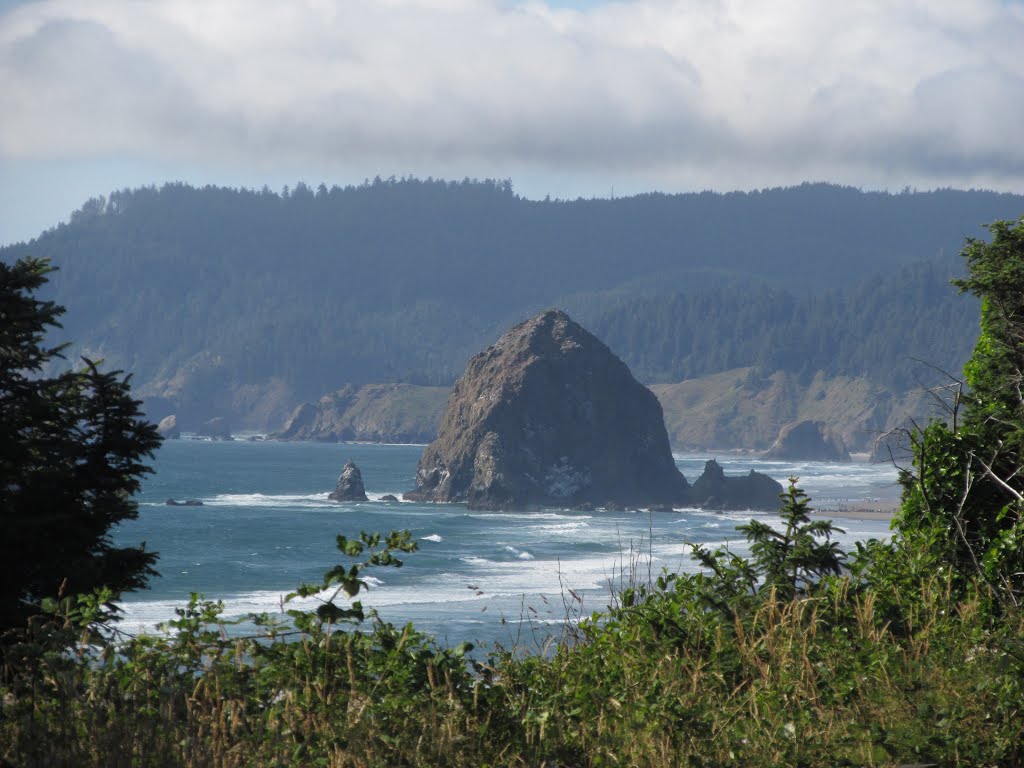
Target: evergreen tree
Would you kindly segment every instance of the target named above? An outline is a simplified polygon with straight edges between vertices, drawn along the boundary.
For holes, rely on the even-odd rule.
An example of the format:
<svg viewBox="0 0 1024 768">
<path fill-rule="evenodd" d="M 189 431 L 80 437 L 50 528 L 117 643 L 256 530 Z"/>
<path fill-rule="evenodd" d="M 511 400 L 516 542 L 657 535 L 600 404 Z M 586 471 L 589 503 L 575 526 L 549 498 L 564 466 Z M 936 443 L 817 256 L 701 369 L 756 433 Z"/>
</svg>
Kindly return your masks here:
<svg viewBox="0 0 1024 768">
<path fill-rule="evenodd" d="M 131 497 L 148 467 L 141 462 L 160 444 L 155 428 L 140 418 L 139 403 L 131 398 L 128 379 L 117 372 L 105 373 L 87 359 L 82 369 L 51 375 L 46 370 L 60 359 L 63 347 L 46 347 L 47 328 L 56 327 L 64 308 L 33 296 L 53 270 L 47 261 L 28 257 L 10 265 L 0 263 L 0 512 L 4 534 L 0 538 L 0 629 L 21 628 L 28 617 L 38 612 L 45 598 L 89 592 L 104 585 L 118 592 L 141 588 L 152 574 L 156 555 L 140 547 L 115 547 L 109 532 L 114 525 L 137 517 L 137 506 Z"/>
<path fill-rule="evenodd" d="M 788 489 L 780 495 L 782 502 L 779 513 L 784 527 L 780 530 L 762 521 L 754 520 L 737 528 L 751 544 L 751 558 L 744 558 L 723 547 L 712 550 L 700 545 L 693 545 L 693 556 L 709 573 L 681 580 L 675 575 L 661 577 L 660 586 L 677 580 L 677 587 L 684 590 L 693 588 L 704 606 L 732 618 L 757 605 L 770 596 L 779 601 L 788 601 L 810 592 L 823 577 L 839 574 L 846 557 L 835 538 L 842 530 L 826 519 L 811 520 L 808 496 L 797 486 L 798 478 L 790 476 Z"/>
<path fill-rule="evenodd" d="M 762 579 L 762 589 L 775 588 L 779 598 L 790 599 L 825 575 L 838 575 L 844 555 L 833 535 L 844 532 L 827 519 L 810 520 L 809 497 L 796 485 L 798 478 L 790 477 L 788 489 L 781 495 L 783 503 L 779 511 L 784 527 L 780 531 L 757 519 L 737 528 L 751 543 L 752 562 Z"/>
</svg>

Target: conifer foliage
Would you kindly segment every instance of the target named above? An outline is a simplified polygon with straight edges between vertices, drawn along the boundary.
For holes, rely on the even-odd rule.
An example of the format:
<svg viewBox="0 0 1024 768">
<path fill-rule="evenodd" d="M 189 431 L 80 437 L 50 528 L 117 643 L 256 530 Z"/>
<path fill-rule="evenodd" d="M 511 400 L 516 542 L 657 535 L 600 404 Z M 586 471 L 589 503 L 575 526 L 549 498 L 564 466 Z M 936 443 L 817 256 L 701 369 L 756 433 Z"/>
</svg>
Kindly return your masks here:
<svg viewBox="0 0 1024 768">
<path fill-rule="evenodd" d="M 927 553 L 938 566 L 949 568 L 961 579 L 980 579 L 993 587 L 1005 602 L 1017 605 L 1024 599 L 1024 474 L 1021 470 L 1024 441 L 1024 216 L 1017 221 L 998 221 L 989 226 L 991 241 L 969 238 L 961 255 L 966 259 L 969 277 L 954 284 L 982 299 L 980 334 L 972 357 L 965 367 L 963 384 L 956 389 L 947 422 L 935 422 L 911 436 L 915 464 L 900 476 L 905 492 L 896 525 L 908 543 L 919 552 Z"/>
<path fill-rule="evenodd" d="M 141 419 L 138 402 L 131 397 L 128 378 L 117 372 L 102 372 L 94 362 L 84 358 L 82 369 L 50 373 L 61 361 L 63 346 L 46 346 L 47 329 L 57 326 L 64 308 L 33 296 L 53 270 L 47 260 L 27 258 L 10 265 L 0 263 L 0 513 L 4 533 L 0 538 L 0 629 L 23 627 L 27 618 L 39 612 L 45 599 L 83 593 L 105 586 L 116 592 L 144 587 L 157 556 L 140 547 L 117 547 L 111 537 L 111 527 L 137 516 L 137 504 L 131 499 L 148 467 L 142 462 L 160 443 L 154 426 Z"/>
<path fill-rule="evenodd" d="M 790 477 L 788 490 L 781 495 L 782 503 L 779 514 L 785 527 L 780 531 L 759 520 L 754 519 L 737 529 L 750 541 L 753 559 L 763 579 L 763 588 L 775 588 L 779 597 L 792 598 L 824 576 L 838 574 L 845 556 L 833 536 L 844 531 L 835 527 L 830 519 L 811 520 L 810 498 L 796 485 L 798 478 Z"/>
</svg>

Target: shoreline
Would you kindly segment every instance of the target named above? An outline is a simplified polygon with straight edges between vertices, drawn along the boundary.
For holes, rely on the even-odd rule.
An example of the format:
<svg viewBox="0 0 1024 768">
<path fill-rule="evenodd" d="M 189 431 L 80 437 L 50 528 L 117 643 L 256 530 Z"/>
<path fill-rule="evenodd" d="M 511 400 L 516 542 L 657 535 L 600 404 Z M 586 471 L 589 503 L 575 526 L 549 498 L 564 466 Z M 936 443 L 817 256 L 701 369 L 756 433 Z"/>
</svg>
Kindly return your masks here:
<svg viewBox="0 0 1024 768">
<path fill-rule="evenodd" d="M 898 509 L 898 502 L 891 505 L 886 504 L 876 507 L 835 510 L 829 509 L 815 509 L 812 514 L 813 517 L 843 519 L 878 520 L 892 520 Z"/>
</svg>

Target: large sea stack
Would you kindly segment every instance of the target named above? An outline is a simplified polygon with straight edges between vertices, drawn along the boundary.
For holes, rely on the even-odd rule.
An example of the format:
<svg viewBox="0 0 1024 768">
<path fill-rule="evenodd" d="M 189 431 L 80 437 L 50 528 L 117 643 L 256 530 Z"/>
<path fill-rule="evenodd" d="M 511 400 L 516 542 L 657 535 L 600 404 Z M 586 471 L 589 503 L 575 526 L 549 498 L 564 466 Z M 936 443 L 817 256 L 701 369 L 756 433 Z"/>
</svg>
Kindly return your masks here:
<svg viewBox="0 0 1024 768">
<path fill-rule="evenodd" d="M 416 490 L 405 495 L 408 499 L 444 502 L 467 502 L 472 509 L 499 509 L 554 505 L 647 505 L 683 503 L 689 486 L 674 464 L 660 405 L 652 392 L 635 380 L 626 366 L 598 339 L 560 311 L 550 310 L 513 327 L 494 345 L 472 358 L 450 395 L 437 439 L 427 447 L 417 469 Z"/>
</svg>

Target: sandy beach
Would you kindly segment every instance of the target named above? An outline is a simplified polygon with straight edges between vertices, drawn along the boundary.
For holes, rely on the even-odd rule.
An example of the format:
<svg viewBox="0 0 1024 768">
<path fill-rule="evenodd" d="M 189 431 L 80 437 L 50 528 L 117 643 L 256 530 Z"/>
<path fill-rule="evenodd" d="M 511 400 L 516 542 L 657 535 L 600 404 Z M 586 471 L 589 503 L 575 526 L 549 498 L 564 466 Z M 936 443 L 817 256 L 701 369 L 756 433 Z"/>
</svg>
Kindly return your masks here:
<svg viewBox="0 0 1024 768">
<path fill-rule="evenodd" d="M 844 519 L 887 520 L 891 520 L 898 509 L 898 502 L 883 502 L 876 506 L 859 508 L 841 509 L 830 509 L 814 510 L 814 516 L 823 518 Z"/>
</svg>

